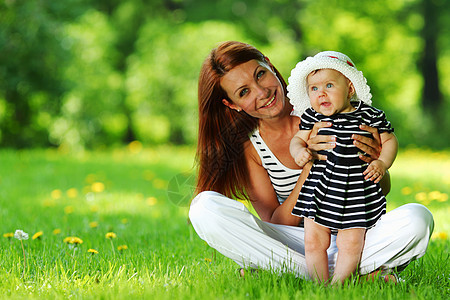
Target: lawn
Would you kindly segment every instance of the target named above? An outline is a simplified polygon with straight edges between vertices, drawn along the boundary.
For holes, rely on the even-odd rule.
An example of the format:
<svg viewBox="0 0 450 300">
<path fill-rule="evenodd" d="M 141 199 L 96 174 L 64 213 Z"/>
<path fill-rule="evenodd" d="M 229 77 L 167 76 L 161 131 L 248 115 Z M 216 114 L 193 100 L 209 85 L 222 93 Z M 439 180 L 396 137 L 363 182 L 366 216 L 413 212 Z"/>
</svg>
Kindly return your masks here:
<svg viewBox="0 0 450 300">
<path fill-rule="evenodd" d="M 0 293 L 1 297 L 30 299 L 45 298 L 121 299 L 127 298 L 162 299 L 208 299 L 212 298 L 231 299 L 401 299 L 409 298 L 426 299 L 449 299 L 450 286 L 449 243 L 450 226 L 448 196 L 450 192 L 450 153 L 419 150 L 401 151 L 391 171 L 393 188 L 388 198 L 388 211 L 406 202 L 418 202 L 428 206 L 435 218 L 435 231 L 427 253 L 423 258 L 411 264 L 401 275 L 407 282 L 396 286 L 379 282 L 351 285 L 338 288 L 325 288 L 297 278 L 290 274 L 279 276 L 269 272 L 260 272 L 242 279 L 237 275 L 237 265 L 212 249 L 199 239 L 188 221 L 188 203 L 192 191 L 194 150 L 186 148 L 162 147 L 155 149 L 142 149 L 140 143 L 133 143 L 122 149 L 71 154 L 56 150 L 0 150 Z M 10 236 L 17 228 L 29 234 L 29 239 L 21 241 Z"/>
</svg>

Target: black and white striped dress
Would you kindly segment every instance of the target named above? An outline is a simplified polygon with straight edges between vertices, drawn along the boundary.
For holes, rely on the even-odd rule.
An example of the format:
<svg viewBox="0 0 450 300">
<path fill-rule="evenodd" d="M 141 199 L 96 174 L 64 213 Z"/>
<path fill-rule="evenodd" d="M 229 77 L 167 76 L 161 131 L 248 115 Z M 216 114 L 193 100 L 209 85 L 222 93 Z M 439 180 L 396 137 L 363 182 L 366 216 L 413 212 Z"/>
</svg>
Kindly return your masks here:
<svg viewBox="0 0 450 300">
<path fill-rule="evenodd" d="M 360 150 L 353 145 L 352 133 L 372 137 L 369 133 L 358 128 L 361 123 L 377 128 L 379 132 L 393 132 L 390 122 L 386 120 L 384 112 L 360 102 L 357 108 L 354 112 L 337 114 L 330 116 L 324 116 L 310 108 L 302 115 L 300 129 L 305 130 L 311 130 L 315 123 L 321 121 L 332 122 L 332 127 L 320 129 L 318 134 L 325 135 L 332 135 L 336 137 L 336 147 L 330 151 L 320 151 L 327 156 L 327 161 L 316 160 L 302 188 L 297 202 L 292 214 L 313 219 L 319 224 L 332 229 L 367 228 L 374 226 L 376 222 L 386 211 L 386 200 L 379 185 L 371 181 L 364 179 L 363 173 L 368 164 L 359 159 Z"/>
<path fill-rule="evenodd" d="M 250 140 L 252 143 L 261 159 L 263 167 L 267 170 L 270 179 L 277 196 L 279 203 L 283 203 L 290 194 L 296 184 L 297 181 L 302 170 L 300 169 L 292 169 L 288 168 L 281 163 L 278 159 L 271 151 L 265 143 L 259 133 L 259 130 L 255 130 L 250 136 Z"/>
</svg>

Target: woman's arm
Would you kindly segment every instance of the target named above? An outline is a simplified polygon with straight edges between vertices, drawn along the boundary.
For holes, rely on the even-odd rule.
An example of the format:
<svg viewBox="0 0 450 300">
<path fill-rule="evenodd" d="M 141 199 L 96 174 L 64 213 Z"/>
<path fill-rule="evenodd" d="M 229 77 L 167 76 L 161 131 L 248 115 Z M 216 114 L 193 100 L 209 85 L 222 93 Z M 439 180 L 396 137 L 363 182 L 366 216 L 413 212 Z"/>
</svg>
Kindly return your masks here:
<svg viewBox="0 0 450 300">
<path fill-rule="evenodd" d="M 267 172 L 262 165 L 261 159 L 251 143 L 246 148 L 245 153 L 247 160 L 247 164 L 250 180 L 250 186 L 246 189 L 254 209 L 262 220 L 276 224 L 280 224 L 297 226 L 302 219 L 291 214 L 296 202 L 302 185 L 306 177 L 308 172 L 303 172 L 307 170 L 309 164 L 305 166 L 296 185 L 288 198 L 280 205 Z"/>
</svg>

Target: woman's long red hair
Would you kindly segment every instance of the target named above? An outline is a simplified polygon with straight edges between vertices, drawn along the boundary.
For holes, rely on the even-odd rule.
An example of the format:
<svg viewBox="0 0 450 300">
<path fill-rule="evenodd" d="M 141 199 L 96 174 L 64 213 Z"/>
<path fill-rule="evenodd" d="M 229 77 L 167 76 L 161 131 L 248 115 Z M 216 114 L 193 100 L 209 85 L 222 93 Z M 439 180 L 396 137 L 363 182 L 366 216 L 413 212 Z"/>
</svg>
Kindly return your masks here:
<svg viewBox="0 0 450 300">
<path fill-rule="evenodd" d="M 224 98 L 230 101 L 226 93 L 220 86 L 220 80 L 228 71 L 241 64 L 253 60 L 266 62 L 264 55 L 258 50 L 252 46 L 241 42 L 229 41 L 221 44 L 210 52 L 209 56 L 205 60 L 200 71 L 198 91 L 199 121 L 198 143 L 196 156 L 198 171 L 196 193 L 203 191 L 215 191 L 231 198 L 248 199 L 245 190 L 249 183 L 247 164 L 244 153 L 244 143 L 249 140 L 249 136 L 256 128 L 259 120 L 250 116 L 244 112 L 237 112 L 221 103 Z M 286 91 L 286 84 L 278 71 L 274 68 L 276 74 Z"/>
</svg>

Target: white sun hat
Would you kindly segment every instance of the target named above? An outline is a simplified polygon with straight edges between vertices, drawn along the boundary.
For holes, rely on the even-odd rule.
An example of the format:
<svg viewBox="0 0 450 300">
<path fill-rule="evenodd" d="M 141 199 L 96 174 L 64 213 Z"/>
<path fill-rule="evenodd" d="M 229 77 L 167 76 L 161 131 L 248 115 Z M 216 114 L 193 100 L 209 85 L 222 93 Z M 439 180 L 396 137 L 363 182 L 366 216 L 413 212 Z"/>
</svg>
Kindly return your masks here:
<svg viewBox="0 0 450 300">
<path fill-rule="evenodd" d="M 295 68 L 291 71 L 291 75 L 288 79 L 288 84 L 287 88 L 289 100 L 294 107 L 295 114 L 301 115 L 307 109 L 311 107 L 310 100 L 307 90 L 307 76 L 313 71 L 320 69 L 333 69 L 340 72 L 352 82 L 355 89 L 355 93 L 353 96 L 351 101 L 355 101 L 359 100 L 368 105 L 372 103 L 371 98 L 370 87 L 367 85 L 367 81 L 362 72 L 357 70 L 354 64 L 348 56 L 339 52 L 331 51 L 325 51 L 317 54 L 313 57 L 309 57 L 297 64 Z"/>
</svg>

